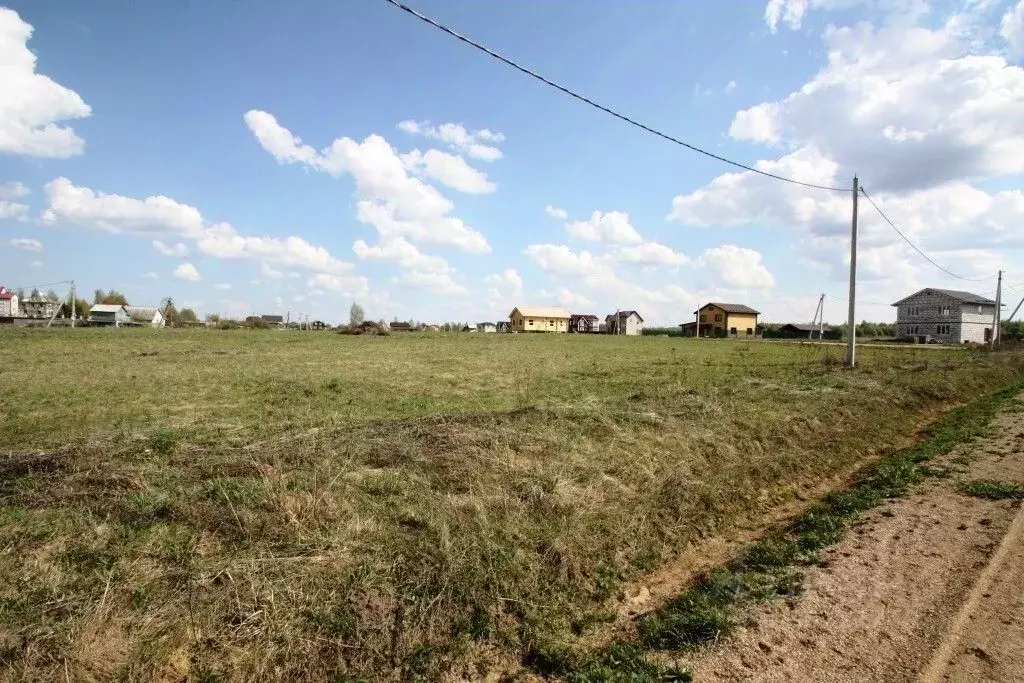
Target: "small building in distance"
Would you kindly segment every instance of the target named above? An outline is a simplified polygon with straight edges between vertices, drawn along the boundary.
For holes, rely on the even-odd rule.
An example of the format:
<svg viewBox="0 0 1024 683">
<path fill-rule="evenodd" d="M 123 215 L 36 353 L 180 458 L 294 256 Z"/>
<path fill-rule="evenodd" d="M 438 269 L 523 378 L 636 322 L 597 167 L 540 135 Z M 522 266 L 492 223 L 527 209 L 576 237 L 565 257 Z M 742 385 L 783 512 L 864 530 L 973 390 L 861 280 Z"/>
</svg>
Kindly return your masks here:
<svg viewBox="0 0 1024 683">
<path fill-rule="evenodd" d="M 307 324 L 308 328 L 315 331 L 320 331 L 324 330 L 329 329 L 330 326 L 325 322 L 320 320 L 315 320 Z"/>
<path fill-rule="evenodd" d="M 90 308 L 88 321 L 91 325 L 104 326 L 111 326 L 118 327 L 130 324 L 132 321 L 125 305 L 113 304 L 96 304 Z"/>
<path fill-rule="evenodd" d="M 509 327 L 512 332 L 540 332 L 567 333 L 570 314 L 563 309 L 548 307 L 515 307 L 509 315 Z"/>
<path fill-rule="evenodd" d="M 48 320 L 54 316 L 60 306 L 60 302 L 40 297 L 35 299 L 25 299 L 20 301 L 18 305 L 19 315 L 24 318 L 40 319 L 44 319 Z"/>
<path fill-rule="evenodd" d="M 413 326 L 408 322 L 404 322 L 397 321 L 389 323 L 389 328 L 391 332 L 409 332 L 414 330 Z"/>
<path fill-rule="evenodd" d="M 828 325 L 822 325 L 795 323 L 791 323 L 780 326 L 778 336 L 782 338 L 823 339 L 838 339 L 842 336 Z"/>
<path fill-rule="evenodd" d="M 0 317 L 15 317 L 19 315 L 19 300 L 17 295 L 12 291 L 0 285 Z"/>
<path fill-rule="evenodd" d="M 897 336 L 928 339 L 957 344 L 967 342 L 983 343 L 990 341 L 996 301 L 967 291 L 925 288 L 892 304 L 897 310 Z"/>
<path fill-rule="evenodd" d="M 499 333 L 508 333 L 510 330 L 510 321 L 500 320 L 495 323 L 496 331 Z"/>
<path fill-rule="evenodd" d="M 580 314 L 571 314 L 569 324 L 569 333 L 598 333 L 600 330 L 600 320 L 598 316 L 593 314 Z"/>
<path fill-rule="evenodd" d="M 161 328 L 165 327 L 166 322 L 162 313 L 157 307 L 133 306 L 125 306 L 131 321 L 140 325 L 157 328 Z"/>
<path fill-rule="evenodd" d="M 743 304 L 717 303 L 707 303 L 694 313 L 699 316 L 699 334 L 706 337 L 717 336 L 722 337 L 727 336 L 752 337 L 756 335 L 757 327 L 757 316 L 761 313 Z"/>
<path fill-rule="evenodd" d="M 696 336 L 697 328 L 697 321 L 684 323 L 679 325 L 683 337 L 692 337 Z"/>
<path fill-rule="evenodd" d="M 495 323 L 489 322 L 480 322 L 482 323 L 477 323 L 476 327 L 478 332 L 487 333 L 493 333 L 497 332 L 497 327 Z"/>
<path fill-rule="evenodd" d="M 282 327 L 284 323 L 284 317 L 280 315 L 260 315 L 260 320 L 265 323 L 271 326 L 275 326 Z"/>
<path fill-rule="evenodd" d="M 635 310 L 625 310 L 606 316 L 605 324 L 605 332 L 609 334 L 637 336 L 642 335 L 644 320 Z"/>
</svg>

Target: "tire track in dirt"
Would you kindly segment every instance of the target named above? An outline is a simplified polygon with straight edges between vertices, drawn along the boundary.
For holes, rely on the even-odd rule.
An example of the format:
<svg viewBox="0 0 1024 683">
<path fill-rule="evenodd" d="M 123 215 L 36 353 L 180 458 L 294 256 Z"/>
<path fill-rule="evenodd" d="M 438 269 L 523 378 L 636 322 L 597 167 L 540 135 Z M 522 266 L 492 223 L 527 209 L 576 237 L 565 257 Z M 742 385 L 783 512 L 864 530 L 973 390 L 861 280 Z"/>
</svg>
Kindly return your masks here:
<svg viewBox="0 0 1024 683">
<path fill-rule="evenodd" d="M 953 477 L 931 480 L 911 495 L 866 513 L 841 543 L 826 553 L 826 566 L 806 570 L 805 595 L 790 603 L 767 604 L 757 609 L 749 622 L 728 642 L 683 656 L 698 682 L 779 681 L 915 681 L 924 670 L 927 681 L 1024 681 L 1024 533 L 1010 531 L 1024 525 L 1020 502 L 972 498 L 954 491 L 959 481 L 984 478 L 1024 483 L 1024 405 L 1017 403 L 993 422 L 993 436 L 980 438 L 931 463 L 952 469 Z M 976 589 L 978 599 L 964 607 L 978 581 L 987 575 L 986 584 Z"/>
</svg>

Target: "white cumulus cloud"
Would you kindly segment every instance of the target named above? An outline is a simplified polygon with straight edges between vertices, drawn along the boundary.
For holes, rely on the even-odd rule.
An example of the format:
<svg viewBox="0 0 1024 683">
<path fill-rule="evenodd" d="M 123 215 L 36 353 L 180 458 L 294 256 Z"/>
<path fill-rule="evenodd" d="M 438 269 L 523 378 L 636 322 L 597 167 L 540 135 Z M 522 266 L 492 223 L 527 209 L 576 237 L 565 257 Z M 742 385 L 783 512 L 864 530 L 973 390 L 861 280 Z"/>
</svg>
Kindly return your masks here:
<svg viewBox="0 0 1024 683">
<path fill-rule="evenodd" d="M 628 213 L 614 211 L 608 212 L 594 211 L 590 219 L 583 221 L 575 221 L 567 224 L 566 229 L 570 236 L 581 239 L 618 244 L 638 244 L 644 241 L 636 229 L 630 224 Z"/>
<path fill-rule="evenodd" d="M 502 158 L 502 151 L 495 145 L 505 141 L 505 136 L 487 129 L 473 130 L 467 130 L 462 124 L 446 123 L 434 127 L 427 121 L 419 122 L 411 120 L 399 122 L 398 129 L 413 135 L 420 135 L 446 143 L 449 147 L 474 158 L 486 161 L 494 161 Z"/>
<path fill-rule="evenodd" d="M 13 200 L 25 197 L 30 194 L 30 188 L 21 182 L 13 181 L 0 183 L 0 200 Z"/>
<path fill-rule="evenodd" d="M 1007 43 L 1009 53 L 1014 56 L 1024 55 L 1024 0 L 1021 0 L 1017 5 L 1006 11 L 1001 20 L 1000 27 L 1000 34 Z"/>
<path fill-rule="evenodd" d="M 190 263 L 183 263 L 176 268 L 173 272 L 172 275 L 176 278 L 189 281 L 198 281 L 201 279 L 198 271 L 194 265 Z"/>
<path fill-rule="evenodd" d="M 496 191 L 496 185 L 488 180 L 487 174 L 472 167 L 460 156 L 432 149 L 423 154 L 417 148 L 400 157 L 408 170 L 417 175 L 425 175 L 461 192 L 472 194 L 486 194 Z"/>
<path fill-rule="evenodd" d="M 733 245 L 723 245 L 705 250 L 698 259 L 698 265 L 708 270 L 715 279 L 715 285 L 726 288 L 769 288 L 774 286 L 775 282 L 773 277 L 762 262 L 762 255 L 755 250 Z"/>
<path fill-rule="evenodd" d="M 189 254 L 189 248 L 184 244 L 180 242 L 170 245 L 166 244 L 162 241 L 158 240 L 154 240 L 152 244 L 155 250 L 162 255 L 176 257 L 183 257 Z"/>
<path fill-rule="evenodd" d="M 568 217 L 568 213 L 563 209 L 556 207 L 552 205 L 548 205 L 545 209 L 546 213 L 551 217 L 560 220 L 566 220 Z"/>
<path fill-rule="evenodd" d="M 402 235 L 416 241 L 449 246 L 476 253 L 489 253 L 490 247 L 483 235 L 449 214 L 455 206 L 434 187 L 409 173 L 401 157 L 383 137 L 372 134 L 360 142 L 347 138 L 336 138 L 327 148 L 318 152 L 280 125 L 271 114 L 253 109 L 244 115 L 245 121 L 260 144 L 281 164 L 296 163 L 337 176 L 348 174 L 356 181 L 357 219 L 375 227 L 383 238 L 396 235 Z"/>
<path fill-rule="evenodd" d="M 43 245 L 39 240 L 27 238 L 14 238 L 16 239 L 11 239 L 9 243 L 12 247 L 26 251 L 35 252 L 43 251 Z"/>
<path fill-rule="evenodd" d="M 0 153 L 47 158 L 65 158 L 83 153 L 84 142 L 70 127 L 61 123 L 70 119 L 88 117 L 92 110 L 77 93 L 57 83 L 47 76 L 36 72 L 37 58 L 27 45 L 34 29 L 13 10 L 0 7 L 0 94 Z"/>
</svg>

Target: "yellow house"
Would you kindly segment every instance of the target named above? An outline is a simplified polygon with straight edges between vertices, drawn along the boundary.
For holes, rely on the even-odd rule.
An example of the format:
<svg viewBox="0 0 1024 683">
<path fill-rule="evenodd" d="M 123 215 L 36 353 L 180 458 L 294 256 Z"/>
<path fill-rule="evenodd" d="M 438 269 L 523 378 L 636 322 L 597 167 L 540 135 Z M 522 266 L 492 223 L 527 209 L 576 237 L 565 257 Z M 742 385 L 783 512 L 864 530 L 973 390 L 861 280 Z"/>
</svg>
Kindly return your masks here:
<svg viewBox="0 0 1024 683">
<path fill-rule="evenodd" d="M 565 309 L 542 307 L 515 307 L 509 315 L 510 325 L 510 331 L 521 332 L 532 332 L 537 331 L 542 332 L 567 333 L 570 315 Z"/>
<path fill-rule="evenodd" d="M 753 337 L 756 333 L 758 311 L 742 304 L 716 303 L 708 303 L 695 312 L 699 317 L 699 336 L 736 336 L 741 337 L 748 336 Z"/>
</svg>

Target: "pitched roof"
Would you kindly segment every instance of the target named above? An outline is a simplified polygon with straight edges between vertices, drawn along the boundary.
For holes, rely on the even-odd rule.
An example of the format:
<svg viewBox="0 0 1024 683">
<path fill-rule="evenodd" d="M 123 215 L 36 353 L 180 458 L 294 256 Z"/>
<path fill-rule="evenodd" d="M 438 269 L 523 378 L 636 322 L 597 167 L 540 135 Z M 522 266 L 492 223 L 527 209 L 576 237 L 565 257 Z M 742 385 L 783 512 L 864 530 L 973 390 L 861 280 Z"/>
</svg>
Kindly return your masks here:
<svg viewBox="0 0 1024 683">
<path fill-rule="evenodd" d="M 577 313 L 571 315 L 571 318 L 575 318 L 589 320 L 599 320 L 599 316 L 592 314 L 581 314 Z"/>
<path fill-rule="evenodd" d="M 570 318 L 570 314 L 564 309 L 553 307 L 517 307 L 513 309 L 512 313 L 518 312 L 525 317 L 548 318 Z"/>
<path fill-rule="evenodd" d="M 740 304 L 726 303 L 710 302 L 700 308 L 703 309 L 712 306 L 716 307 L 728 313 L 749 314 L 759 315 L 760 312 L 745 305 Z"/>
<path fill-rule="evenodd" d="M 819 329 L 825 332 L 831 332 L 832 328 L 828 325 L 824 325 L 820 327 L 816 325 L 800 323 L 790 323 L 790 324 L 781 325 L 783 329 L 788 328 L 792 328 L 802 332 L 820 331 Z"/>
<path fill-rule="evenodd" d="M 95 304 L 90 309 L 90 313 L 94 312 L 105 313 L 114 313 L 125 308 L 125 305 L 111 304 Z"/>
<path fill-rule="evenodd" d="M 896 306 L 913 297 L 925 293 L 937 293 L 960 301 L 964 303 L 988 305 L 995 305 L 995 301 L 973 293 L 960 290 L 953 290 L 934 288 L 925 288 L 896 302 L 891 305 Z"/>
<path fill-rule="evenodd" d="M 268 323 L 282 323 L 284 320 L 283 316 L 279 315 L 261 315 L 260 319 Z"/>
<path fill-rule="evenodd" d="M 129 316 L 138 321 L 152 322 L 160 311 L 155 307 L 131 306 L 125 306 Z"/>
<path fill-rule="evenodd" d="M 640 322 L 644 322 L 643 318 L 637 311 L 633 310 L 621 310 L 617 312 L 620 319 L 628 319 L 631 315 L 635 315 L 639 318 Z M 609 314 L 606 318 L 606 320 L 615 318 L 615 314 Z"/>
</svg>

